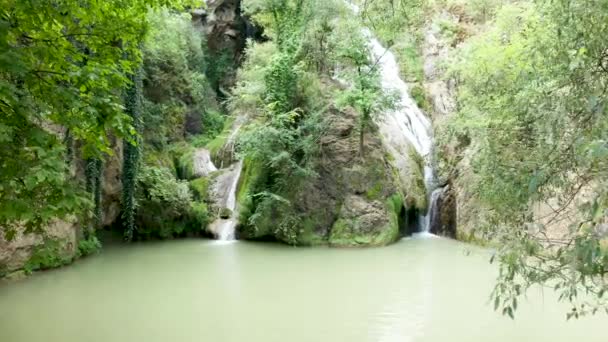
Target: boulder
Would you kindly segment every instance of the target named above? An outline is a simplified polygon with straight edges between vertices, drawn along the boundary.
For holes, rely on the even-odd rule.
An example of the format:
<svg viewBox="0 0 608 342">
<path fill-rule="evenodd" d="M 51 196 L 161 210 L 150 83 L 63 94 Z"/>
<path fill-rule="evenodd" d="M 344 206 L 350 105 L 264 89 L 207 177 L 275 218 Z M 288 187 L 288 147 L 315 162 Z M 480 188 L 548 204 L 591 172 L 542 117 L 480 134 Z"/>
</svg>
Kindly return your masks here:
<svg viewBox="0 0 608 342">
<path fill-rule="evenodd" d="M 375 127 L 365 135 L 363 158 L 359 152 L 359 137 L 356 127 L 359 119 L 353 110 L 338 110 L 331 107 L 326 115 L 328 125 L 327 130 L 320 140 L 320 152 L 314 163 L 316 176 L 289 187 L 287 192 L 279 195 L 287 198 L 292 205 L 293 211 L 287 214 L 278 208 L 271 208 L 264 212 L 263 218 L 255 229 L 241 222 L 238 234 L 241 238 L 257 239 L 272 238 L 299 245 L 329 245 L 339 247 L 378 246 L 390 244 L 399 238 L 399 218 L 403 204 L 402 188 L 396 171 Z M 288 218 L 284 215 L 294 215 L 298 217 L 297 236 L 284 236 L 284 232 L 276 228 Z M 260 166 L 245 164 L 243 186 L 247 186 L 250 177 Z"/>
</svg>

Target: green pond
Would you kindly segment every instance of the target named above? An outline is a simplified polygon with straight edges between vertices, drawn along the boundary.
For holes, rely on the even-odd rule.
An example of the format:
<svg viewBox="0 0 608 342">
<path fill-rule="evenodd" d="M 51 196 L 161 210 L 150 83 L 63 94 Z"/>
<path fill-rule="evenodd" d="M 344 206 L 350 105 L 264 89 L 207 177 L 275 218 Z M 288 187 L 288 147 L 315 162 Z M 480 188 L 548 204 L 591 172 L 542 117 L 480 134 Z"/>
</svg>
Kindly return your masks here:
<svg viewBox="0 0 608 342">
<path fill-rule="evenodd" d="M 360 341 L 499 342 L 532 341 L 571 342 L 581 338 L 586 342 L 608 342 L 607 318 L 601 316 L 575 321 L 565 321 L 566 306 L 555 303 L 553 292 L 538 290 L 530 293 L 513 320 L 494 312 L 489 297 L 496 271 L 489 263 L 490 252 L 449 240 L 436 238 L 411 238 L 385 248 L 361 249 L 296 248 L 281 245 L 242 242 L 226 244 L 202 240 L 192 240 L 109 247 L 100 254 L 59 270 L 39 273 L 23 281 L 0 286 L 0 342 L 70 342 L 245 341 L 250 342 L 297 341 Z"/>
</svg>

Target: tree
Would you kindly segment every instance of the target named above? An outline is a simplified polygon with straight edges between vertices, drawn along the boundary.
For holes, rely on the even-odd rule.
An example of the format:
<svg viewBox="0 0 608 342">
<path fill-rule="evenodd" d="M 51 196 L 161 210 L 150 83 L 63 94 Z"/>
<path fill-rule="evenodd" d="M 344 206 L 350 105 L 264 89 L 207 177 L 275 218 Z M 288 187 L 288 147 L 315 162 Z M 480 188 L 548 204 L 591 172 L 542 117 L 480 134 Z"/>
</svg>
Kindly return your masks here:
<svg viewBox="0 0 608 342">
<path fill-rule="evenodd" d="M 194 1 L 164 0 L 140 1 L 122 0 L 110 1 L 26 1 L 2 0 L 0 8 L 0 142 L 3 146 L 0 152 L 0 226 L 4 228 L 6 237 L 11 238 L 17 227 L 24 226 L 27 232 L 40 231 L 50 220 L 81 212 L 91 207 L 90 202 L 69 175 L 64 141 L 73 141 L 80 146 L 83 158 L 103 158 L 104 153 L 110 153 L 109 136 L 127 137 L 134 133 L 129 116 L 123 112 L 121 93 L 130 83 L 128 76 L 135 71 L 141 59 L 138 47 L 145 33 L 147 24 L 145 18 L 148 9 L 163 6 L 181 7 Z"/>
<path fill-rule="evenodd" d="M 373 59 L 368 47 L 367 40 L 361 30 L 358 22 L 352 21 L 344 23 L 341 35 L 337 36 L 338 41 L 337 45 L 338 57 L 347 68 L 342 76 L 349 85 L 348 89 L 341 93 L 339 104 L 353 106 L 359 113 L 359 156 L 364 157 L 364 138 L 366 133 L 372 125 L 373 119 L 385 110 L 391 109 L 394 105 L 394 98 L 382 88 L 378 68 L 378 60 Z"/>
<path fill-rule="evenodd" d="M 454 68 L 461 82 L 459 115 L 451 127 L 454 135 L 468 135 L 476 152 L 472 163 L 477 181 L 473 185 L 478 202 L 486 207 L 482 223 L 484 237 L 500 246 L 496 258 L 500 265 L 499 281 L 494 292 L 495 306 L 511 317 L 517 306 L 517 300 L 529 288 L 538 284 L 553 287 L 560 295 L 560 300 L 569 301 L 573 306 L 568 318 L 608 309 L 608 303 L 605 294 L 608 289 L 608 187 L 608 99 L 606 92 L 608 81 L 608 62 L 605 39 L 608 32 L 608 1 L 558 1 L 538 0 L 533 3 L 508 5 L 500 11 L 492 29 L 467 45 Z M 548 215 L 539 216 L 534 207 L 545 202 L 553 209 Z"/>
</svg>

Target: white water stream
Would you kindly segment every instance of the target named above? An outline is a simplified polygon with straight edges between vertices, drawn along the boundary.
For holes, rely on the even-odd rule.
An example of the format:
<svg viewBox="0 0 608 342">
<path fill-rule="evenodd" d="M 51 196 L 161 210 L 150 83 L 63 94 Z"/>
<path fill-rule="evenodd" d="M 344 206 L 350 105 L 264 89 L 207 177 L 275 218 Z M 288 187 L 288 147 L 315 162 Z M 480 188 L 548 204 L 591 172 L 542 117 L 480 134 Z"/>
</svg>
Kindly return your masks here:
<svg viewBox="0 0 608 342">
<path fill-rule="evenodd" d="M 419 218 L 420 232 L 428 234 L 430 227 L 430 214 L 440 193 L 436 186 L 436 178 L 432 163 L 433 141 L 432 126 L 430 121 L 420 109 L 409 93 L 408 85 L 401 79 L 399 67 L 395 56 L 390 50 L 384 47 L 374 36 L 369 29 L 363 28 L 363 35 L 368 38 L 372 56 L 377 63 L 380 73 L 382 86 L 388 92 L 393 92 L 397 94 L 396 109 L 385 112 L 377 122 L 385 145 L 395 160 L 395 165 L 402 175 L 410 173 L 411 165 L 409 151 L 412 146 L 424 160 L 424 180 L 429 200 L 428 211 Z M 353 3 L 345 2 L 358 15 L 359 7 Z"/>
<path fill-rule="evenodd" d="M 223 207 L 229 209 L 231 212 L 230 217 L 226 218 L 219 218 L 210 225 L 210 229 L 219 241 L 234 241 L 236 238 L 235 230 L 238 223 L 238 219 L 236 195 L 238 184 L 242 169 L 242 161 L 240 161 L 232 167 L 234 168 L 226 174 L 226 186 L 220 187 L 224 194 L 220 194 L 225 200 Z"/>
</svg>

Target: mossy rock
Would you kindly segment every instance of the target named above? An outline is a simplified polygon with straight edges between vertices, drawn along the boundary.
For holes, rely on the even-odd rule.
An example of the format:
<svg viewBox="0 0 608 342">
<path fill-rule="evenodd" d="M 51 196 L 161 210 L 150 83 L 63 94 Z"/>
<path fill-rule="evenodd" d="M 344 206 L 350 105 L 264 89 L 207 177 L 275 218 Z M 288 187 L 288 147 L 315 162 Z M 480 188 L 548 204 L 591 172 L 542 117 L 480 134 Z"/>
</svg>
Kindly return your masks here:
<svg viewBox="0 0 608 342">
<path fill-rule="evenodd" d="M 370 231 L 363 230 L 360 223 L 357 219 L 338 219 L 332 227 L 328 243 L 332 246 L 337 247 L 384 246 L 395 242 L 399 236 L 399 229 L 397 225 L 392 222 L 381 228 Z"/>
<path fill-rule="evenodd" d="M 219 212 L 219 217 L 222 219 L 229 219 L 232 215 L 233 213 L 231 209 L 227 208 L 221 208 Z"/>
<path fill-rule="evenodd" d="M 235 118 L 231 117 L 225 120 L 223 131 L 213 139 L 206 144 L 205 147 L 210 153 L 213 162 L 219 167 L 230 164 L 234 158 L 231 151 L 227 151 L 227 146 L 228 140 L 232 134 L 234 129 Z"/>
<path fill-rule="evenodd" d="M 245 159 L 243 163 L 241 174 L 238 185 L 237 192 L 237 201 L 239 208 L 239 222 L 246 224 L 253 213 L 252 212 L 254 204 L 254 200 L 253 195 L 259 192 L 263 187 L 264 178 L 265 176 L 263 167 L 255 161 L 250 159 Z"/>
<path fill-rule="evenodd" d="M 171 155 L 168 150 L 164 149 L 160 151 L 154 148 L 148 147 L 144 148 L 143 157 L 143 164 L 150 166 L 162 167 L 173 168 L 173 161 Z"/>
<path fill-rule="evenodd" d="M 187 224 L 189 227 L 189 231 L 193 233 L 201 233 L 205 231 L 207 227 L 210 222 L 210 219 L 207 205 L 202 202 L 193 202 L 191 205 L 191 209 L 189 215 L 189 219 Z"/>
</svg>

